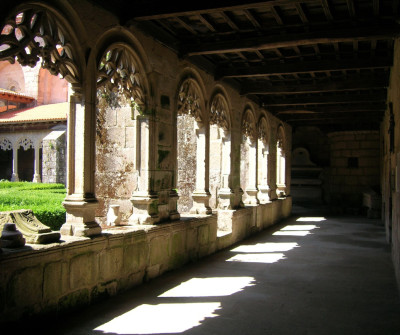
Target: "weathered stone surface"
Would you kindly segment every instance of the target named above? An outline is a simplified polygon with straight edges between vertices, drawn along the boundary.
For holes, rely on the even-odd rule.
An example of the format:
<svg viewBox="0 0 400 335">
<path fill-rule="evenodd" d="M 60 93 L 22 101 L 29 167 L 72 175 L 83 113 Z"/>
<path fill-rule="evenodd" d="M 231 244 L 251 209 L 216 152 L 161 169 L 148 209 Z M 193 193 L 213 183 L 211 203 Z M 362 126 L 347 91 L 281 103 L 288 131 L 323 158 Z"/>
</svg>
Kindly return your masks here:
<svg viewBox="0 0 400 335">
<path fill-rule="evenodd" d="M 8 222 L 14 223 L 21 232 L 25 238 L 27 243 L 31 243 L 42 244 L 55 242 L 60 240 L 60 233 L 58 232 L 51 231 L 51 229 L 40 222 L 34 215 L 32 210 L 15 210 L 13 211 L 0 212 L 0 229 L 3 229 L 4 224 Z"/>
</svg>

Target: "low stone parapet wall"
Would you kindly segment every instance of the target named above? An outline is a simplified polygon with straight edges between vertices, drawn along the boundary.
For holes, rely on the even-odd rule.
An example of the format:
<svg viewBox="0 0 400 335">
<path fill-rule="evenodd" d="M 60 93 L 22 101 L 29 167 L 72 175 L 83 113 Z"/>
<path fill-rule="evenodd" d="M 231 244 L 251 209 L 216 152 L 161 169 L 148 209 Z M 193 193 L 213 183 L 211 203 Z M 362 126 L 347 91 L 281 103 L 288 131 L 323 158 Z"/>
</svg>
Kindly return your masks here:
<svg viewBox="0 0 400 335">
<path fill-rule="evenodd" d="M 20 249 L 4 249 L 0 256 L 0 322 L 11 321 L 27 316 L 46 313 L 60 313 L 78 306 L 88 305 L 106 297 L 131 288 L 171 270 L 178 268 L 191 261 L 195 261 L 233 244 L 289 215 L 291 208 L 291 198 L 286 198 L 262 205 L 249 207 L 233 211 L 221 211 L 216 215 L 183 217 L 178 221 L 149 226 L 121 226 L 103 230 L 102 234 L 92 238 L 62 237 L 60 242 L 47 245 L 37 245 L 29 244 Z M 219 220 L 225 220 L 230 229 L 222 232 L 218 230 Z"/>
</svg>

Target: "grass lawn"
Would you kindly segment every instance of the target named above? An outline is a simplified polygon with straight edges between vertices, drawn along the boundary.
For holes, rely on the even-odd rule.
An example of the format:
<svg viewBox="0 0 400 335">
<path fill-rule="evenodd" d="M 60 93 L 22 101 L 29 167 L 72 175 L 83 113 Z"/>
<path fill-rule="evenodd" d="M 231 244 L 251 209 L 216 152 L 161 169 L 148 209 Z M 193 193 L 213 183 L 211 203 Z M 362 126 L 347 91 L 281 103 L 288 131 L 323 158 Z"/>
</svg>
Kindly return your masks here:
<svg viewBox="0 0 400 335">
<path fill-rule="evenodd" d="M 66 195 L 66 190 L 63 184 L 50 184 L 26 182 L 16 182 L 0 181 L 0 211 L 7 211 L 21 209 L 31 209 L 37 218 L 44 224 L 48 226 L 53 230 L 59 230 L 62 224 L 65 223 L 66 212 L 62 204 L 62 202 Z"/>
</svg>

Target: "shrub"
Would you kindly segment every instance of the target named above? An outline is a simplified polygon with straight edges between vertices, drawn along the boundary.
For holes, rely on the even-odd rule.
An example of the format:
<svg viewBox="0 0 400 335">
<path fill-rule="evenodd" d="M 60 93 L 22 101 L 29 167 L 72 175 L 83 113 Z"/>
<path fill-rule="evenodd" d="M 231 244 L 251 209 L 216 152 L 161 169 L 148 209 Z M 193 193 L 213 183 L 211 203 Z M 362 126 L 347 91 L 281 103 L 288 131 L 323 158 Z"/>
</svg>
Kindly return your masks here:
<svg viewBox="0 0 400 335">
<path fill-rule="evenodd" d="M 60 184 L 48 184 L 25 182 L 16 182 L 0 181 L 0 211 L 7 211 L 21 209 L 31 209 L 40 222 L 48 226 L 53 230 L 59 230 L 62 224 L 65 223 L 66 213 L 62 203 L 66 195 L 66 191 L 64 185 Z"/>
</svg>

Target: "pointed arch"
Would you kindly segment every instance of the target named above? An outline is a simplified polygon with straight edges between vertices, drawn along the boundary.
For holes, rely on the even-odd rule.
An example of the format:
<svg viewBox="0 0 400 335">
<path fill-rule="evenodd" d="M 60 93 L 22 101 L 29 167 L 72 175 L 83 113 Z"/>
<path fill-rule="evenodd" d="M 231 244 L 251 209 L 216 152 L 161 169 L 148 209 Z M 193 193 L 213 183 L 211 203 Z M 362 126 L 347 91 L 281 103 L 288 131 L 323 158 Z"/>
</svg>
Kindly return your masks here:
<svg viewBox="0 0 400 335">
<path fill-rule="evenodd" d="M 276 192 L 278 197 L 283 197 L 286 193 L 286 157 L 287 155 L 286 151 L 287 147 L 285 132 L 283 124 L 279 124 L 277 128 L 276 137 Z"/>
<path fill-rule="evenodd" d="M 81 36 L 82 41 L 82 29 L 78 34 L 74 29 L 82 26 L 76 15 L 71 8 L 60 10 L 53 7 L 43 5 L 36 3 L 25 3 L 16 7 L 9 14 L 4 24 L 0 29 L 0 60 L 7 60 L 13 63 L 17 60 L 22 66 L 26 66 L 35 67 L 40 61 L 42 67 L 48 70 L 54 75 L 60 75 L 77 87 L 81 87 L 82 79 L 84 75 L 84 59 L 81 46 L 78 41 L 77 35 Z M 74 22 L 73 26 L 67 22 Z"/>
<path fill-rule="evenodd" d="M 241 161 L 240 182 L 241 188 L 243 191 L 243 203 L 250 205 L 255 205 L 259 203 L 257 196 L 258 191 L 257 188 L 257 128 L 253 109 L 247 105 L 242 116 L 241 129 L 243 137 L 241 145 Z"/>
</svg>

